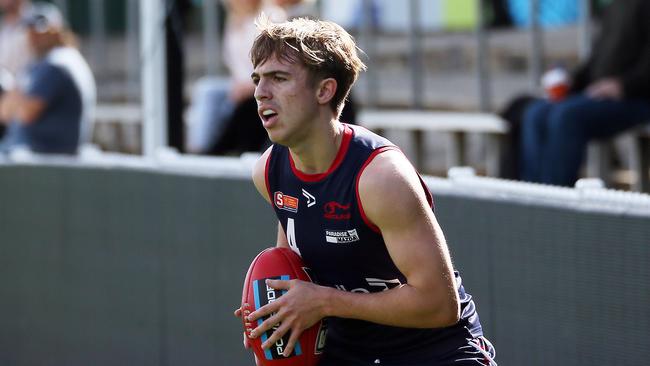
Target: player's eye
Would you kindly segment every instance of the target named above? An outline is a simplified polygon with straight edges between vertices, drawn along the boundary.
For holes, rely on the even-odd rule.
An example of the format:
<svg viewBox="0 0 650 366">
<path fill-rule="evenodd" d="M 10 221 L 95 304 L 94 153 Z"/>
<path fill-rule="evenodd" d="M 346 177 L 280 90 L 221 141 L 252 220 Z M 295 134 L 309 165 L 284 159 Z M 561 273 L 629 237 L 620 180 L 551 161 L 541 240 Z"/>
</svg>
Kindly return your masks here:
<svg viewBox="0 0 650 366">
<path fill-rule="evenodd" d="M 259 83 L 259 77 L 252 77 L 252 79 L 253 83 L 257 86 Z"/>
<path fill-rule="evenodd" d="M 279 82 L 284 81 L 287 79 L 281 76 L 276 76 L 278 75 L 274 76 L 274 80 Z"/>
</svg>

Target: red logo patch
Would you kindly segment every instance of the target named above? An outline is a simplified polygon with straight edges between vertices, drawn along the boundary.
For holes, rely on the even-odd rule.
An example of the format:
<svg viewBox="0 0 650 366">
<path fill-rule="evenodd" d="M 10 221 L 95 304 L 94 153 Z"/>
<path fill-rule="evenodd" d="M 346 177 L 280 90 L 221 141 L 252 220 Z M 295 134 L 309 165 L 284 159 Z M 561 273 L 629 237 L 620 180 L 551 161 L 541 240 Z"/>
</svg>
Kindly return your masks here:
<svg viewBox="0 0 650 366">
<path fill-rule="evenodd" d="M 274 192 L 274 203 L 278 209 L 286 210 L 292 212 L 297 212 L 298 208 L 298 198 L 283 194 L 282 192 Z"/>
<path fill-rule="evenodd" d="M 324 217 L 328 219 L 337 220 L 347 220 L 351 218 L 351 213 L 349 212 L 350 204 L 344 205 L 334 201 L 330 201 L 324 205 Z"/>
</svg>

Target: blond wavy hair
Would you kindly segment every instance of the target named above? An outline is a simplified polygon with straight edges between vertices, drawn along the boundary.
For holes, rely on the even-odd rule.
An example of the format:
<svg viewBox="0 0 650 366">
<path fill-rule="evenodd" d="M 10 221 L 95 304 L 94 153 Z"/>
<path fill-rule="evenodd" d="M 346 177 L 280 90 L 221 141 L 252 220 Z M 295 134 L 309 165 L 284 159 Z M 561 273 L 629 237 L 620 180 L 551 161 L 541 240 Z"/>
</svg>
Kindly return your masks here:
<svg viewBox="0 0 650 366">
<path fill-rule="evenodd" d="M 352 36 L 336 23 L 305 18 L 297 18 L 287 22 L 279 23 L 273 23 L 263 14 L 257 19 L 256 24 L 260 33 L 255 40 L 251 50 L 251 60 L 255 68 L 273 56 L 286 63 L 300 63 L 308 69 L 313 82 L 327 78 L 334 78 L 337 83 L 337 91 L 329 104 L 338 117 L 342 111 L 345 99 L 361 71 L 367 68 L 358 55 L 358 49 Z"/>
</svg>

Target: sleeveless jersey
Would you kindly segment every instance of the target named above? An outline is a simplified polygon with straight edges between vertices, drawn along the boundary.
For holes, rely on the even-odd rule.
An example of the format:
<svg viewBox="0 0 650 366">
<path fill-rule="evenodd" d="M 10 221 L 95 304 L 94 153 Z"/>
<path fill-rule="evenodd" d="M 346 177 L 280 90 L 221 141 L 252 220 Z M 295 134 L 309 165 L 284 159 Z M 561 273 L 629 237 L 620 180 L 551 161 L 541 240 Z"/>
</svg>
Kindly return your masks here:
<svg viewBox="0 0 650 366">
<path fill-rule="evenodd" d="M 306 265 L 310 268 L 313 279 L 318 284 L 352 292 L 369 293 L 387 290 L 406 283 L 406 279 L 393 262 L 378 228 L 369 221 L 365 215 L 358 196 L 358 180 L 365 167 L 378 154 L 388 149 L 398 149 L 391 142 L 361 127 L 343 124 L 344 133 L 338 153 L 331 167 L 326 173 L 313 175 L 304 174 L 296 169 L 288 149 L 280 145 L 274 145 L 266 166 L 266 185 L 275 211 L 292 249 L 301 255 Z M 346 352 L 363 357 L 383 357 L 392 355 L 417 354 L 429 359 L 483 334 L 470 294 L 465 293 L 459 277 L 455 272 L 457 285 L 461 301 L 461 320 L 454 326 L 437 329 L 418 329 L 387 326 L 359 320 L 335 318 L 327 319 L 328 331 L 326 352 Z M 432 204 L 427 186 L 421 183 Z"/>
</svg>

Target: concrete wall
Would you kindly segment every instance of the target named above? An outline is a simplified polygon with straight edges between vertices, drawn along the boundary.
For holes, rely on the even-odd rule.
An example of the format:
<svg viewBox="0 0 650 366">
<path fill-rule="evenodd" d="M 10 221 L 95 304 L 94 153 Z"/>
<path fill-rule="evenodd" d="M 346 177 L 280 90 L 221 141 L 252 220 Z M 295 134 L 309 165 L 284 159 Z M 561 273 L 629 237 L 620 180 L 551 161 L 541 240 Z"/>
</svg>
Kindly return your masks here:
<svg viewBox="0 0 650 366">
<path fill-rule="evenodd" d="M 82 169 L 71 167 L 0 167 L 0 341 L 0 365 L 244 365 L 249 356 L 241 344 L 242 326 L 231 313 L 240 303 L 243 278 L 252 258 L 264 248 L 274 244 L 275 222 L 270 208 L 259 198 L 250 182 L 237 179 L 220 179 L 124 169 Z"/>
</svg>

